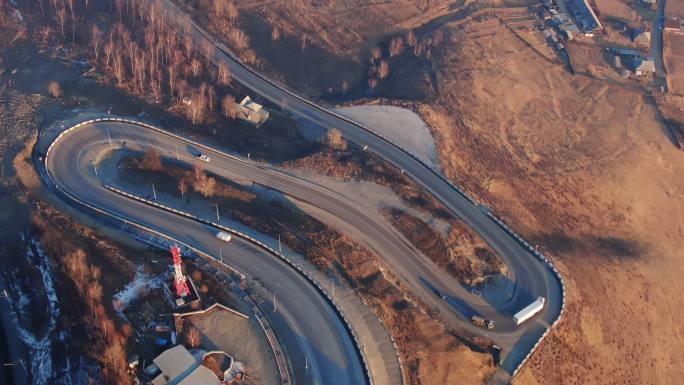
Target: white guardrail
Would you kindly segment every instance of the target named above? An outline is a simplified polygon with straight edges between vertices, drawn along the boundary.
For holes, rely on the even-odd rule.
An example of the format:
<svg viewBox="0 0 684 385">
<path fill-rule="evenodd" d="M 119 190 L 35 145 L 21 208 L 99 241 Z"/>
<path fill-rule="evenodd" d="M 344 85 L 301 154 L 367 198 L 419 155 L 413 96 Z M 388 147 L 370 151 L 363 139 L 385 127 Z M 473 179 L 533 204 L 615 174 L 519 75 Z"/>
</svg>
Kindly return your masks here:
<svg viewBox="0 0 684 385">
<path fill-rule="evenodd" d="M 199 254 L 206 254 L 191 246 L 174 238 L 139 223 L 102 209 L 83 201 L 67 191 L 60 188 L 54 181 L 48 167 L 48 161 L 50 153 L 57 142 L 67 134 L 81 127 L 98 122 L 116 122 L 132 124 L 148 128 L 161 133 L 232 158 L 244 162 L 245 161 L 235 156 L 210 147 L 203 144 L 161 129 L 146 123 L 129 119 L 108 117 L 87 120 L 74 125 L 60 133 L 51 143 L 45 153 L 44 162 L 45 171 L 51 184 L 70 199 L 97 212 L 114 218 L 126 224 L 132 225 L 154 234 L 174 241 Z M 334 301 L 325 288 L 306 271 L 271 247 L 248 235 L 234 229 L 195 216 L 128 193 L 110 186 L 103 186 L 110 190 L 133 199 L 140 201 L 194 220 L 224 230 L 249 241 L 276 256 L 307 278 L 325 297 L 338 314 L 349 331 L 353 339 L 357 353 L 361 358 L 363 363 L 366 377 L 370 385 L 373 385 L 370 369 L 356 332 L 340 308 Z M 245 277 L 238 270 L 230 266 L 226 265 L 240 276 Z"/>
<path fill-rule="evenodd" d="M 557 268 L 553 264 L 549 259 L 527 242 L 519 235 L 510 228 L 500 219 L 495 216 L 488 210 L 484 210 L 488 216 L 493 220 L 503 229 L 512 236 L 523 246 L 542 262 L 546 264 L 548 268 L 552 271 L 559 281 L 561 288 L 561 294 L 562 298 L 561 309 L 558 316 L 551 326 L 552 327 L 546 329 L 545 331 L 518 366 L 513 371 L 512 376 L 515 376 L 522 368 L 538 347 L 543 340 L 548 334 L 560 321 L 565 310 L 566 302 L 566 292 L 564 280 Z"/>
</svg>

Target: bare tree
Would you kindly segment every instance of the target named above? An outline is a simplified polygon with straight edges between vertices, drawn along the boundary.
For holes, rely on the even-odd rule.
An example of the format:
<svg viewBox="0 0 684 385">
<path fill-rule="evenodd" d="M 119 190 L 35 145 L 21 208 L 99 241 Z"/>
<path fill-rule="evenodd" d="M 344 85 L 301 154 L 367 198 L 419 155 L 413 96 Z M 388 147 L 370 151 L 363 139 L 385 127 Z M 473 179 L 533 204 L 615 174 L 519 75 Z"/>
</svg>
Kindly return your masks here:
<svg viewBox="0 0 684 385">
<path fill-rule="evenodd" d="M 384 79 L 388 76 L 390 71 L 388 62 L 384 60 L 381 60 L 379 65 L 377 69 L 377 72 L 380 79 Z"/>
<path fill-rule="evenodd" d="M 227 15 L 230 22 L 233 23 L 236 21 L 239 16 L 239 13 L 237 8 L 233 2 L 228 3 L 228 4 L 225 9 L 226 15 Z"/>
<path fill-rule="evenodd" d="M 98 61 L 100 48 L 102 44 L 102 35 L 101 31 L 97 25 L 93 24 L 91 28 L 91 45 L 93 49 L 95 60 L 96 61 Z"/>
<path fill-rule="evenodd" d="M 207 86 L 206 92 L 207 104 L 208 107 L 211 112 L 213 112 L 216 101 L 216 93 L 214 87 L 210 86 Z"/>
<path fill-rule="evenodd" d="M 190 65 L 191 70 L 193 74 L 193 76 L 197 77 L 200 74 L 202 69 L 202 65 L 201 61 L 196 58 L 193 58 Z"/>
<path fill-rule="evenodd" d="M 374 61 L 380 59 L 382 56 L 382 51 L 380 47 L 375 47 L 372 51 L 371 56 L 372 54 L 372 60 Z"/>
<path fill-rule="evenodd" d="M 209 177 L 204 173 L 199 173 L 197 179 L 193 185 L 193 189 L 205 197 L 210 197 L 215 195 L 217 186 L 217 183 L 215 179 L 211 177 Z"/>
<path fill-rule="evenodd" d="M 368 82 L 371 89 L 375 89 L 376 88 L 378 83 L 378 79 L 376 78 L 370 78 Z"/>
<path fill-rule="evenodd" d="M 192 326 L 189 326 L 185 336 L 186 342 L 191 348 L 197 348 L 200 346 L 201 336 L 199 331 L 196 327 Z"/>
<path fill-rule="evenodd" d="M 410 30 L 407 35 L 407 42 L 410 47 L 414 47 L 416 45 L 417 41 L 417 39 L 413 31 L 414 30 Z"/>
<path fill-rule="evenodd" d="M 227 5 L 226 0 L 214 0 L 214 12 L 218 15 L 222 15 L 225 10 Z"/>
<path fill-rule="evenodd" d="M 237 117 L 237 107 L 236 105 L 234 96 L 231 95 L 227 95 L 223 98 L 222 103 L 222 110 L 224 115 L 229 118 L 234 119 Z"/>
<path fill-rule="evenodd" d="M 326 137 L 328 145 L 334 150 L 343 151 L 347 149 L 347 141 L 343 137 L 340 130 L 334 128 L 327 131 Z"/>
<path fill-rule="evenodd" d="M 183 45 L 187 59 L 190 60 L 194 46 L 191 32 L 192 28 L 189 22 L 188 20 L 185 26 L 185 31 L 183 41 Z"/>
<path fill-rule="evenodd" d="M 50 81 L 47 88 L 48 90 L 49 95 L 54 98 L 58 98 L 62 96 L 62 91 L 61 87 L 58 82 L 54 81 Z"/>
<path fill-rule="evenodd" d="M 60 26 L 63 39 L 65 39 L 65 32 L 64 30 L 67 16 L 67 12 L 63 5 L 60 2 L 60 5 L 55 16 L 57 21 Z"/>
<path fill-rule="evenodd" d="M 203 40 L 202 47 L 203 50 L 206 57 L 211 61 L 214 55 L 215 51 L 215 47 L 211 40 Z"/>
<path fill-rule="evenodd" d="M 230 67 L 225 62 L 221 62 L 218 67 L 218 80 L 220 84 L 225 85 L 229 85 L 231 82 L 231 76 Z"/>
<path fill-rule="evenodd" d="M 249 37 L 240 29 L 236 28 L 232 28 L 228 36 L 233 45 L 239 50 L 246 50 L 249 46 Z"/>
<path fill-rule="evenodd" d="M 399 37 L 396 37 L 391 40 L 390 45 L 389 51 L 390 53 L 390 57 L 395 57 L 399 55 L 403 51 L 404 47 L 404 42 L 403 38 Z"/>
<path fill-rule="evenodd" d="M 143 169 L 155 171 L 159 171 L 163 169 L 160 153 L 154 148 L 150 147 L 145 152 L 142 160 L 140 164 Z"/>
<path fill-rule="evenodd" d="M 444 32 L 440 29 L 439 29 L 435 31 L 433 35 L 433 46 L 437 46 L 441 44 L 443 42 L 444 38 Z"/>
<path fill-rule="evenodd" d="M 188 105 L 188 113 L 191 118 L 192 124 L 196 124 L 202 121 L 204 117 L 206 110 L 206 96 L 203 92 L 199 91 L 195 91 L 192 96 Z"/>
<path fill-rule="evenodd" d="M 207 356 L 204 360 L 203 365 L 209 369 L 214 373 L 221 378 L 223 375 L 222 371 L 220 370 L 220 366 L 218 361 L 214 355 L 209 355 L 211 356 Z"/>
<path fill-rule="evenodd" d="M 181 196 L 184 197 L 184 195 L 187 190 L 189 184 L 184 175 L 182 175 L 179 179 L 178 184 L 178 188 L 181 193 Z"/>
<path fill-rule="evenodd" d="M 278 27 L 276 26 L 274 26 L 271 33 L 271 38 L 273 42 L 275 42 L 279 40 L 281 36 L 281 33 Z"/>
</svg>

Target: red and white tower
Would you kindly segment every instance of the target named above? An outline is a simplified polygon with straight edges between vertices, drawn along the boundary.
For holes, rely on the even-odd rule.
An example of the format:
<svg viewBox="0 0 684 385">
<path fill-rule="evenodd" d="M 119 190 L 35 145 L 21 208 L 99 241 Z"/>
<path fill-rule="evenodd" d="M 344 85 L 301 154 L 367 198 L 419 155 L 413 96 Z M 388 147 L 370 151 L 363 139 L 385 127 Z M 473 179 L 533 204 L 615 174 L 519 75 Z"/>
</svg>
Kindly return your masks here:
<svg viewBox="0 0 684 385">
<path fill-rule="evenodd" d="M 175 280 L 174 284 L 177 296 L 179 297 L 183 297 L 187 296 L 190 292 L 187 284 L 186 279 L 182 271 L 180 250 L 175 244 L 170 250 L 173 257 L 174 269 L 174 274 Z"/>
</svg>

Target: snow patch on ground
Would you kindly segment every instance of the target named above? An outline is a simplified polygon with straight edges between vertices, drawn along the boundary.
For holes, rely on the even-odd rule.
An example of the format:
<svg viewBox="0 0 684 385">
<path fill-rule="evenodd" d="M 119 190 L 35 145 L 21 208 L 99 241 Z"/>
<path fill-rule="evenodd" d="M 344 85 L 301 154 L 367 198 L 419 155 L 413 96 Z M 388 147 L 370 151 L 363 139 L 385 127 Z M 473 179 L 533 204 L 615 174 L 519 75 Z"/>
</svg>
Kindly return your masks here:
<svg viewBox="0 0 684 385">
<path fill-rule="evenodd" d="M 142 266 L 136 266 L 136 274 L 133 280 L 126 285 L 124 289 L 114 295 L 113 300 L 118 313 L 123 316 L 123 310 L 133 301 L 149 290 L 152 289 L 162 287 L 164 280 L 162 276 L 152 276 L 144 272 Z"/>
<path fill-rule="evenodd" d="M 18 323 L 19 336 L 31 352 L 30 371 L 32 375 L 34 385 L 41 385 L 50 383 L 54 376 L 52 361 L 52 335 L 55 329 L 59 315 L 59 301 L 55 290 L 50 260 L 37 239 L 31 238 L 28 242 L 26 249 L 26 257 L 29 263 L 35 266 L 41 277 L 48 305 L 47 313 L 48 323 L 42 336 L 31 332 Z M 29 296 L 20 289 L 17 284 L 12 290 L 18 290 L 19 301 L 15 303 L 15 311 L 21 313 L 26 312 L 25 308 L 30 302 Z"/>
<path fill-rule="evenodd" d="M 415 113 L 408 109 L 394 106 L 378 105 L 368 105 L 366 106 L 356 106 L 337 108 L 335 112 L 362 124 L 408 151 L 436 171 L 441 173 L 440 167 L 434 140 L 426 123 Z"/>
</svg>

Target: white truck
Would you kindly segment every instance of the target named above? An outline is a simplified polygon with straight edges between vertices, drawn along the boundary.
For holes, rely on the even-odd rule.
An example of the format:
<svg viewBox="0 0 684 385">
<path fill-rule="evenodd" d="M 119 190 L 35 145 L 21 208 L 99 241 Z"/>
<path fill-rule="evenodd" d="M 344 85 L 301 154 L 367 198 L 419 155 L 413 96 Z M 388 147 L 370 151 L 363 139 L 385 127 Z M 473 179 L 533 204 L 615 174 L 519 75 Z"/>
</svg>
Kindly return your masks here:
<svg viewBox="0 0 684 385">
<path fill-rule="evenodd" d="M 543 309 L 545 302 L 545 298 L 540 296 L 533 302 L 518 312 L 512 317 L 516 325 L 519 325 L 532 317 Z"/>
</svg>

